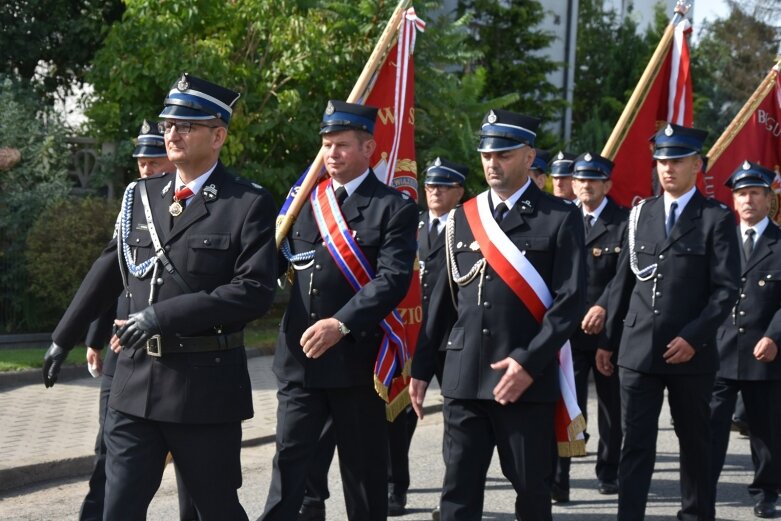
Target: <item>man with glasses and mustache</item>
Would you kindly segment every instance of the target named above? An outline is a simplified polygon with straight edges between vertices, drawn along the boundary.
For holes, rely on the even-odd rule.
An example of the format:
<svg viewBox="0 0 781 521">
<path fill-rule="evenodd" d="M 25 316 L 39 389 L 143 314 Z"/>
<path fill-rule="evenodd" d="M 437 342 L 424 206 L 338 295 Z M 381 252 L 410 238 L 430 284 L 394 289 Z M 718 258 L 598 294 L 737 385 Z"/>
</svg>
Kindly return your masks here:
<svg viewBox="0 0 781 521">
<path fill-rule="evenodd" d="M 123 294 L 127 300 L 128 320 L 117 320 L 117 338 L 110 346 L 118 355 L 104 428 L 107 450 L 104 519 L 142 521 L 161 480 L 167 453 L 172 453 L 201 520 L 247 520 L 236 491 L 241 485 L 241 421 L 253 416 L 252 399 L 243 338 L 244 324 L 263 315 L 272 303 L 277 267 L 277 255 L 274 237 L 276 210 L 269 193 L 259 186 L 232 175 L 219 160 L 238 93 L 185 73 L 173 86 L 165 100 L 161 116 L 167 154 L 176 167 L 176 172 L 139 180 L 126 189 L 116 235 L 92 267 L 53 334 L 53 342 L 45 356 L 43 374 L 46 387 L 54 385 L 63 361 L 91 322 Z"/>
</svg>

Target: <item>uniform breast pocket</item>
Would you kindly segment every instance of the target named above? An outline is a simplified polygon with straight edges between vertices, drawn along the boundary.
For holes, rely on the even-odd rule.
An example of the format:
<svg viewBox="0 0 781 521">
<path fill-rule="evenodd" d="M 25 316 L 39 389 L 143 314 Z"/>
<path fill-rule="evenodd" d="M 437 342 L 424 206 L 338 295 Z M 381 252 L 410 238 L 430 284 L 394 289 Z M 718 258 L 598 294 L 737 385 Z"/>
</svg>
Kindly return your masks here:
<svg viewBox="0 0 781 521">
<path fill-rule="evenodd" d="M 372 262 L 376 261 L 377 256 L 381 246 L 382 238 L 379 229 L 355 229 L 353 236 L 356 242 L 369 260 Z"/>
<path fill-rule="evenodd" d="M 457 388 L 460 380 L 462 360 L 462 355 L 465 341 L 464 336 L 464 327 L 453 327 L 450 333 L 446 346 L 446 358 L 442 386 L 443 390 L 453 390 Z"/>
<path fill-rule="evenodd" d="M 206 275 L 214 275 L 226 269 L 226 263 L 232 263 L 228 254 L 230 246 L 230 234 L 199 234 L 190 236 L 187 241 L 188 249 L 187 271 L 193 274 Z"/>
<path fill-rule="evenodd" d="M 688 243 L 679 243 L 675 244 L 672 250 L 673 254 L 680 256 L 705 256 L 705 243 L 690 242 Z"/>
<path fill-rule="evenodd" d="M 758 271 L 756 285 L 757 293 L 761 298 L 769 300 L 778 300 L 781 296 L 781 271 L 775 270 Z"/>
<path fill-rule="evenodd" d="M 154 255 L 154 249 L 151 237 L 148 231 L 144 230 L 134 230 L 129 235 L 127 239 L 127 244 L 130 248 L 131 261 L 135 264 L 140 264 Z"/>
</svg>

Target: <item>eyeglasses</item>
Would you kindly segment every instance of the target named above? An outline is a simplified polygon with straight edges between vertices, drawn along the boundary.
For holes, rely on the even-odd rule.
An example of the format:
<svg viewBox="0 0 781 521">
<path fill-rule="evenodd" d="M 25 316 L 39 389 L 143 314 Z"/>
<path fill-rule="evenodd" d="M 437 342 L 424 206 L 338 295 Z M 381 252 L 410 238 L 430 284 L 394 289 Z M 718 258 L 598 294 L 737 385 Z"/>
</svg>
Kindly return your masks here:
<svg viewBox="0 0 781 521">
<path fill-rule="evenodd" d="M 455 188 L 455 186 L 447 185 L 438 185 L 426 184 L 425 186 L 425 190 L 429 192 L 434 192 L 438 190 L 447 191 L 451 189 Z"/>
<path fill-rule="evenodd" d="M 158 123 L 158 131 L 165 134 L 169 133 L 175 128 L 177 133 L 181 135 L 190 133 L 193 126 L 199 126 L 209 128 L 217 128 L 219 125 L 206 125 L 206 124 L 188 121 L 168 120 Z"/>
</svg>

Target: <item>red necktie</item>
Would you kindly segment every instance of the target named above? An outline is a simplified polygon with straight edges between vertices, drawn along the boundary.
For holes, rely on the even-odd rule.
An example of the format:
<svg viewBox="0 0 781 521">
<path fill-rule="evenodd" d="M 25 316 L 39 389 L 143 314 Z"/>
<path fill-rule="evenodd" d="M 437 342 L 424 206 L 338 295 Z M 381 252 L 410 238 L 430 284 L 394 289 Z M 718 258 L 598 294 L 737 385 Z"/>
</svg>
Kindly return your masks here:
<svg viewBox="0 0 781 521">
<path fill-rule="evenodd" d="M 187 199 L 193 195 L 193 193 L 189 187 L 185 186 L 181 189 L 176 191 L 174 196 L 176 200 L 181 201 L 183 201 Z"/>
</svg>

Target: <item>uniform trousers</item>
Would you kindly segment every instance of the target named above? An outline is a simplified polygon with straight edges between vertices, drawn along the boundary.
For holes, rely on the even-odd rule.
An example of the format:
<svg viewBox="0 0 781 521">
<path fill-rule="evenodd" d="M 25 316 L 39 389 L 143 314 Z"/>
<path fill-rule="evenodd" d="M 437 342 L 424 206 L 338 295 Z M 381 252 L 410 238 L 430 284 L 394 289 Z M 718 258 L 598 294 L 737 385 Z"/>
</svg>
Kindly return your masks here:
<svg viewBox="0 0 781 521">
<path fill-rule="evenodd" d="M 740 381 L 721 378 L 716 378 L 711 403 L 711 423 L 713 435 L 712 474 L 713 497 L 715 502 L 718 479 L 723 467 L 729 442 L 731 422 L 738 393 L 742 393 L 749 433 L 752 460 L 755 471 L 754 478 L 748 489 L 751 495 L 765 501 L 776 502 L 781 484 L 781 381 Z"/>
<path fill-rule="evenodd" d="M 659 416 L 662 408 L 666 388 L 675 431 L 679 441 L 680 479 L 682 506 L 677 518 L 683 521 L 712 521 L 715 515 L 711 495 L 710 475 L 711 441 L 710 416 L 710 401 L 715 375 L 711 373 L 699 374 L 666 375 L 642 373 L 620 366 L 619 373 L 621 393 L 622 426 L 624 438 L 619 467 L 619 496 L 618 521 L 640 521 L 644 519 L 648 494 L 655 463 Z"/>
<path fill-rule="evenodd" d="M 595 351 L 572 349 L 573 366 L 578 406 L 587 421 L 588 387 L 589 375 L 593 373 L 598 403 L 597 423 L 599 436 L 595 473 L 598 480 L 602 482 L 616 482 L 621 448 L 621 414 L 619 382 L 617 373 L 608 378 L 596 370 Z M 569 478 L 571 462 L 571 457 L 558 457 L 553 482 L 564 490 L 569 490 L 570 486 Z M 612 358 L 615 364 L 615 353 Z M 590 437 L 586 433 L 586 440 Z"/>
<path fill-rule="evenodd" d="M 109 407 L 106 417 L 104 442 L 107 448 L 104 517 L 106 521 L 128 521 L 145 520 L 148 506 L 160 484 L 167 454 L 171 451 L 201 521 L 248 520 L 247 516 L 238 499 L 237 491 L 242 482 L 240 456 L 242 430 L 240 421 L 214 424 L 188 424 L 153 421 L 128 415 Z"/>
<path fill-rule="evenodd" d="M 259 518 L 265 521 L 289 521 L 295 519 L 303 501 L 306 481 L 318 452 L 318 444 L 329 416 L 333 423 L 332 429 L 339 453 L 340 470 L 343 483 L 347 515 L 351 521 L 385 520 L 387 516 L 387 433 L 385 414 L 385 404 L 371 385 L 346 388 L 309 389 L 297 383 L 280 381 L 277 394 L 278 400 L 276 442 L 277 450 L 273 463 L 272 478 L 264 514 Z"/>
<path fill-rule="evenodd" d="M 103 517 L 106 477 L 105 465 L 106 461 L 106 445 L 103 439 L 104 426 L 110 393 L 113 375 L 102 374 L 99 398 L 99 429 L 96 439 L 95 451 L 96 455 L 95 462 L 89 481 L 89 489 L 82 504 L 79 519 L 81 521 L 101 521 Z M 179 469 L 175 465 L 180 517 L 180 521 L 198 521 L 198 516 L 180 473 Z"/>
<path fill-rule="evenodd" d="M 493 400 L 473 400 L 445 398 L 443 410 L 444 424 L 443 454 L 446 467 L 440 506 L 442 521 L 479 521 L 482 517 L 486 475 L 496 446 L 503 474 L 512 484 L 516 493 L 515 512 L 518 521 L 549 521 L 553 518 L 548 480 L 552 472 L 554 425 L 555 403 L 535 403 L 519 402 L 502 406 Z"/>
</svg>

